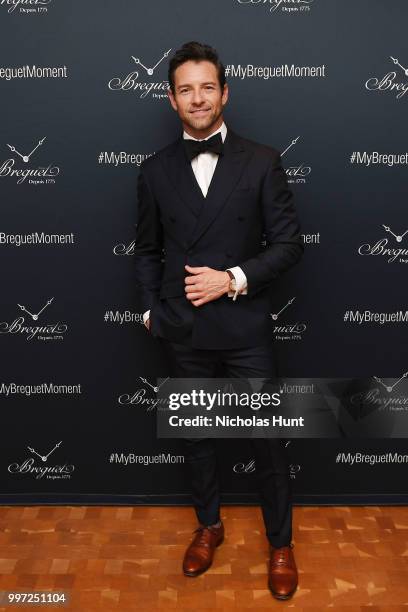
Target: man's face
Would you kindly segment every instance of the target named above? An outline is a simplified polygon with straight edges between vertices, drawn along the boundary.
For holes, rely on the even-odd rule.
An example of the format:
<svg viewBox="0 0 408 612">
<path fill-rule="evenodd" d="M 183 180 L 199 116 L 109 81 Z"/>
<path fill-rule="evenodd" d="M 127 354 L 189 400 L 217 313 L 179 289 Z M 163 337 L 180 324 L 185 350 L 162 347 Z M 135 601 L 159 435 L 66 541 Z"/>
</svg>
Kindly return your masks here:
<svg viewBox="0 0 408 612">
<path fill-rule="evenodd" d="M 218 79 L 216 66 L 212 62 L 204 61 L 188 61 L 182 64 L 175 70 L 174 75 L 175 95 L 169 89 L 168 94 L 172 107 L 178 114 L 184 126 L 194 135 L 206 137 L 206 132 L 210 133 L 214 128 L 218 128 L 222 121 L 222 112 L 228 98 L 228 86 L 225 85 L 222 92 Z"/>
</svg>

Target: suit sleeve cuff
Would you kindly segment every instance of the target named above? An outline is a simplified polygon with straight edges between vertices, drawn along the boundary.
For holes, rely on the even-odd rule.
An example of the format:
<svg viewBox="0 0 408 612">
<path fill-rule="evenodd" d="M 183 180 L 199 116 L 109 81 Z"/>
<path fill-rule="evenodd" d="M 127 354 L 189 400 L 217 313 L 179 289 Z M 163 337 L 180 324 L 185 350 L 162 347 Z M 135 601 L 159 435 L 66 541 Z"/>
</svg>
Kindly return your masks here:
<svg viewBox="0 0 408 612">
<path fill-rule="evenodd" d="M 247 294 L 247 279 L 245 274 L 239 266 L 234 266 L 236 267 L 229 268 L 235 279 L 235 291 L 228 291 L 228 297 L 232 297 L 235 302 L 238 293 Z"/>
<path fill-rule="evenodd" d="M 150 310 L 148 310 L 144 313 L 143 314 L 143 323 L 145 324 L 146 322 L 149 318 L 150 314 Z"/>
</svg>

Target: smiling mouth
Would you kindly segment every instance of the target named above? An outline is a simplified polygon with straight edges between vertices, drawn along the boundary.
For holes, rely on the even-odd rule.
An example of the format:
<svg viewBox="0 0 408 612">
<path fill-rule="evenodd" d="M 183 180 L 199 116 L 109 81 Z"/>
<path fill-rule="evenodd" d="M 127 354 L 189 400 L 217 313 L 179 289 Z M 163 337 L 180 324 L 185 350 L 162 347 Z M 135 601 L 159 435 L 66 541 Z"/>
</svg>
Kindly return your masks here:
<svg viewBox="0 0 408 612">
<path fill-rule="evenodd" d="M 208 112 L 209 112 L 210 109 L 196 109 L 198 110 L 190 111 L 192 115 L 193 114 L 200 114 L 198 115 L 204 114 Z"/>
</svg>

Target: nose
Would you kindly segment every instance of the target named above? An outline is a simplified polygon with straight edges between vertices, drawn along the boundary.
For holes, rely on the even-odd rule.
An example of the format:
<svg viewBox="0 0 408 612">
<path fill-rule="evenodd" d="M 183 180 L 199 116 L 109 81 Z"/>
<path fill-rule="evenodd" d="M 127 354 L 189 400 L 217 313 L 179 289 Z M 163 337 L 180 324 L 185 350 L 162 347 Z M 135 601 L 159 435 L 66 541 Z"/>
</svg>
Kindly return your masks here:
<svg viewBox="0 0 408 612">
<path fill-rule="evenodd" d="M 192 103 L 196 105 L 200 105 L 204 100 L 201 90 L 202 89 L 196 89 L 198 90 L 193 90 L 192 99 Z"/>
</svg>

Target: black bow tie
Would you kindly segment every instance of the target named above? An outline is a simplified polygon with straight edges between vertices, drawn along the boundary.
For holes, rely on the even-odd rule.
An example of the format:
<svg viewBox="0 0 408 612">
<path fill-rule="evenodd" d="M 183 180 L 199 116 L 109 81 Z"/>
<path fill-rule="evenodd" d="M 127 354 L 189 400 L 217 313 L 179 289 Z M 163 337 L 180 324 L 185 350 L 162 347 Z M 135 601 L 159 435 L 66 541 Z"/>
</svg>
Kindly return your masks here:
<svg viewBox="0 0 408 612">
<path fill-rule="evenodd" d="M 206 140 L 199 141 L 190 139 L 184 139 L 185 146 L 187 155 L 190 161 L 194 158 L 201 153 L 206 152 L 212 152 L 222 156 L 223 152 L 223 144 L 221 134 L 219 131 L 218 133 Z"/>
</svg>

